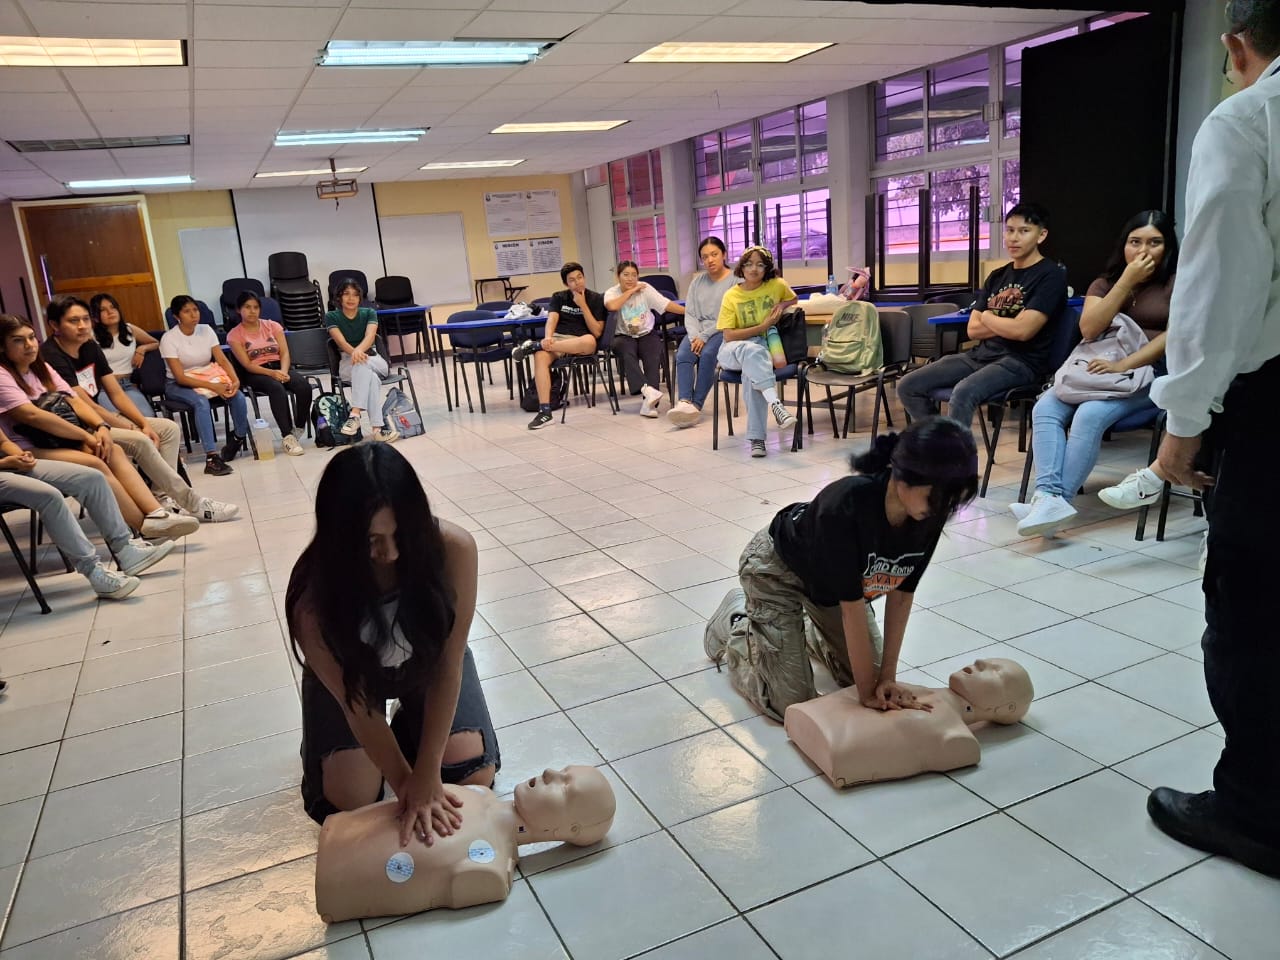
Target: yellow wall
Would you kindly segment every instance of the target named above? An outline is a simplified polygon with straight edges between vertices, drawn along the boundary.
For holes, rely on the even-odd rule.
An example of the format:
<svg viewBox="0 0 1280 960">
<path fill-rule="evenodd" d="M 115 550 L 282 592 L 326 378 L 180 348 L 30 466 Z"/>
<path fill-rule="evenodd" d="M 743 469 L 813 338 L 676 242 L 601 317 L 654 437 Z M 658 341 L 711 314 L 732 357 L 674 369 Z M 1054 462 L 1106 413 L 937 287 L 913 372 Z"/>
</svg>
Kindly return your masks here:
<svg viewBox="0 0 1280 960">
<path fill-rule="evenodd" d="M 931 280 L 936 283 L 964 283 L 967 279 L 967 263 L 962 260 L 949 260 L 947 261 L 934 261 L 931 265 Z M 892 285 L 916 285 L 918 276 L 916 262 L 912 260 L 908 262 L 891 262 L 886 267 L 886 283 Z M 992 270 L 1008 262 L 1007 257 L 997 260 L 981 261 L 979 268 L 979 284 L 983 281 Z"/>
<path fill-rule="evenodd" d="M 573 212 L 570 175 L 548 175 L 455 180 L 392 182 L 377 184 L 376 192 L 379 217 L 403 216 L 457 212 L 462 216 L 472 279 L 498 275 L 492 240 L 488 235 L 484 209 L 484 193 L 519 190 L 557 189 L 560 198 L 562 255 L 565 261 L 581 259 Z M 517 282 L 529 285 L 520 296 L 526 301 L 550 296 L 563 287 L 557 272 L 518 278 Z M 471 308 L 472 303 L 433 305 L 434 322 L 443 322 L 451 312 Z"/>
<path fill-rule="evenodd" d="M 147 195 L 146 199 L 162 301 L 187 290 L 185 271 L 178 234 L 181 229 L 216 227 L 235 227 L 235 221 L 230 191 L 190 191 Z"/>
</svg>

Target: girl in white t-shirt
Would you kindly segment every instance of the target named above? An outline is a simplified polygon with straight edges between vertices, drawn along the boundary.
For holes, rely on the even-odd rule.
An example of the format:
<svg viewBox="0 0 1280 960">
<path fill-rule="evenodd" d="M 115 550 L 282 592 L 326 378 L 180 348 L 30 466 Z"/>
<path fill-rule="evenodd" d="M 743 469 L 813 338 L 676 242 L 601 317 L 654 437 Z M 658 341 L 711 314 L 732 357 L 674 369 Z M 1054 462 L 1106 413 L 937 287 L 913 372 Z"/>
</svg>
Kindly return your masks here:
<svg viewBox="0 0 1280 960">
<path fill-rule="evenodd" d="M 221 346 L 213 326 L 201 323 L 198 303 L 190 296 L 180 295 L 172 299 L 170 309 L 179 324 L 168 330 L 160 339 L 160 353 L 168 366 L 165 397 L 192 407 L 201 444 L 206 454 L 205 474 L 224 476 L 233 472 L 225 461 L 233 459 L 247 444 L 248 421 L 245 397 L 240 391 L 240 381 Z M 217 448 L 210 399 L 201 390 L 210 391 L 230 408 L 234 427 L 220 453 Z M 212 381 L 201 373 L 214 375 L 217 379 Z M 222 370 L 208 370 L 215 363 Z"/>
<path fill-rule="evenodd" d="M 668 299 L 648 284 L 639 281 L 638 265 L 633 261 L 625 260 L 619 263 L 616 273 L 619 282 L 604 293 L 605 308 L 611 313 L 610 321 L 617 324 L 612 348 L 621 359 L 624 376 L 631 394 L 641 393 L 644 398 L 639 412 L 643 416 L 655 419 L 662 394 L 658 387 L 664 346 L 660 332 L 656 329 L 654 313 L 668 312 L 683 316 L 686 311 L 683 306 Z"/>
<path fill-rule="evenodd" d="M 144 417 L 155 417 L 154 409 L 149 401 L 131 379 L 135 370 L 140 367 L 146 354 L 159 349 L 159 341 L 143 330 L 125 321 L 118 302 L 111 294 L 99 293 L 90 299 L 89 308 L 95 339 L 102 350 L 119 384 Z M 98 403 L 109 406 L 105 393 L 100 393 Z"/>
</svg>

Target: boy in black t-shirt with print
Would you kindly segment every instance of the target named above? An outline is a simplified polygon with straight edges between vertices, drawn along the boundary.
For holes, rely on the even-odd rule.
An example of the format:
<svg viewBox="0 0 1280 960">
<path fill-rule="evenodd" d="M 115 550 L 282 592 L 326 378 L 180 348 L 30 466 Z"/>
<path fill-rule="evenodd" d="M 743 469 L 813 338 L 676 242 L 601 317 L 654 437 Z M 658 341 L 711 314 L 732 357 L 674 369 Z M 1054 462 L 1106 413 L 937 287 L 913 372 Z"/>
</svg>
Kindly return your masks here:
<svg viewBox="0 0 1280 960">
<path fill-rule="evenodd" d="M 908 374 L 899 383 L 898 392 L 907 413 L 915 421 L 938 412 L 930 393 L 941 388 L 953 387 L 947 414 L 965 425 L 971 425 L 974 412 L 984 402 L 1017 387 L 1037 384 L 1049 374 L 1049 354 L 1056 327 L 1066 314 L 1066 275 L 1060 264 L 1042 257 L 1039 248 L 1048 235 L 1048 213 L 1036 203 L 1019 203 L 1005 217 L 1004 244 L 1013 261 L 991 273 L 973 307 L 967 327 L 967 338 L 980 341 L 972 350 L 942 358 Z"/>
</svg>

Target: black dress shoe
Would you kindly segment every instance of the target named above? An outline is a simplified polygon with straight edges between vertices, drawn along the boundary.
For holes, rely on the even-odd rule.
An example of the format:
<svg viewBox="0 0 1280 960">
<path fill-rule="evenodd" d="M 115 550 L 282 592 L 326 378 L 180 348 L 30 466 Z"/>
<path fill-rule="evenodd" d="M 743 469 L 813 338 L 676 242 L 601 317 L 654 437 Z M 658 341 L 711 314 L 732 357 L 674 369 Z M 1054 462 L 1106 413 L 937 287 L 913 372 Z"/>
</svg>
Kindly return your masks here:
<svg viewBox="0 0 1280 960">
<path fill-rule="evenodd" d="M 1149 794 L 1147 805 L 1148 814 L 1156 825 L 1167 835 L 1191 847 L 1230 858 L 1249 868 L 1273 877 L 1280 877 L 1280 847 L 1264 843 L 1247 835 L 1219 809 L 1215 792 L 1207 791 L 1196 794 L 1182 792 L 1165 787 L 1158 787 Z"/>
</svg>

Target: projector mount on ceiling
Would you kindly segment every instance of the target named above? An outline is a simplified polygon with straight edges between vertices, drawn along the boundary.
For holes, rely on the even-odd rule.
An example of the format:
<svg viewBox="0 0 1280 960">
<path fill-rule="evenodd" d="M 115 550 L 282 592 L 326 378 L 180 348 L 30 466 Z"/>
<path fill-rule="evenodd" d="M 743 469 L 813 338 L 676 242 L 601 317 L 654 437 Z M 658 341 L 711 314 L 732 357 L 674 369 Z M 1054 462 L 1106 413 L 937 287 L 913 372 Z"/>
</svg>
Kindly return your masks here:
<svg viewBox="0 0 1280 960">
<path fill-rule="evenodd" d="M 336 163 L 332 156 L 329 160 L 332 178 L 319 181 L 316 185 L 317 197 L 322 200 L 334 200 L 337 209 L 340 200 L 355 197 L 358 193 L 358 183 L 354 178 L 346 179 L 340 179 L 336 177 Z"/>
</svg>

